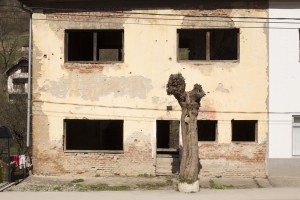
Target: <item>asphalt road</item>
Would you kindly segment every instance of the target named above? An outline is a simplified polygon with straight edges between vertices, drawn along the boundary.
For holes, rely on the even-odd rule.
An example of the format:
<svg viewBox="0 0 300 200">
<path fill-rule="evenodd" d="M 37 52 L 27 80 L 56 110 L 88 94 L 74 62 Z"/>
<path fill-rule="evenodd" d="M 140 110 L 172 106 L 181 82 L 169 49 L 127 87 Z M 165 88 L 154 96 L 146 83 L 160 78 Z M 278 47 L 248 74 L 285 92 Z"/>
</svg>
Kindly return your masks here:
<svg viewBox="0 0 300 200">
<path fill-rule="evenodd" d="M 131 191 L 121 192 L 117 191 L 113 192 L 49 192 L 10 192 L 0 193 L 0 200 L 68 200 L 127 200 L 300 200 L 300 188 L 265 188 L 261 189 L 249 189 L 215 190 L 207 190 L 203 189 L 198 193 L 187 194 L 174 191 Z"/>
</svg>

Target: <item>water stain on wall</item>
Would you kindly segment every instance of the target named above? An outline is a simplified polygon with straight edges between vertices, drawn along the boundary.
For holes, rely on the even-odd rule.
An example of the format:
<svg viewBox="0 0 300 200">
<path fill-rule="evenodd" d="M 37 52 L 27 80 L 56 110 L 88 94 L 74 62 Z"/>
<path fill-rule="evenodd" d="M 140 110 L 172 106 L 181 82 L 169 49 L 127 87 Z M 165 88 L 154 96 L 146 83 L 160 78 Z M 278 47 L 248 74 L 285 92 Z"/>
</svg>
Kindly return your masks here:
<svg viewBox="0 0 300 200">
<path fill-rule="evenodd" d="M 138 98 L 145 99 L 148 93 L 153 87 L 151 84 L 151 80 L 141 76 L 122 77 L 112 77 L 100 74 L 80 74 L 80 79 L 78 73 L 71 72 L 68 79 L 62 77 L 56 81 L 46 80 L 43 87 L 40 89 L 48 92 L 52 95 L 59 98 L 63 98 L 72 96 L 75 97 L 80 97 L 86 100 L 96 101 L 101 97 L 109 95 L 114 93 L 114 97 L 127 96 L 134 98 Z"/>
</svg>

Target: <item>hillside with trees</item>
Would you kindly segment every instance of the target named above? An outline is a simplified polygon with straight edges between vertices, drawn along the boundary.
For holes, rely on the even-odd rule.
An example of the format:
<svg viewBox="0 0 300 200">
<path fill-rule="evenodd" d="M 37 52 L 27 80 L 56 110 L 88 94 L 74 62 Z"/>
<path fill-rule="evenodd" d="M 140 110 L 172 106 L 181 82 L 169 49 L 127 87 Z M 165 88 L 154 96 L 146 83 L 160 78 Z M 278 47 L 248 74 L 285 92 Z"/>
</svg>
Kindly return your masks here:
<svg viewBox="0 0 300 200">
<path fill-rule="evenodd" d="M 28 46 L 28 34 L 29 18 L 29 14 L 23 10 L 20 4 L 17 0 L 0 0 L 0 59 L 0 72 L 2 73 L 16 61 L 20 57 L 21 51 L 21 47 Z"/>
<path fill-rule="evenodd" d="M 26 133 L 27 95 L 18 95 L 17 98 L 9 100 L 7 90 L 7 78 L 4 73 L 8 69 L 18 61 L 23 56 L 27 56 L 22 51 L 22 47 L 28 47 L 29 19 L 30 14 L 23 10 L 20 3 L 16 0 L 0 0 L 0 105 L 0 125 L 8 126 L 13 136 L 13 141 L 12 145 L 14 149 L 13 153 L 17 153 L 21 154 L 25 153 Z M 0 140 L 0 146 L 2 145 Z"/>
</svg>

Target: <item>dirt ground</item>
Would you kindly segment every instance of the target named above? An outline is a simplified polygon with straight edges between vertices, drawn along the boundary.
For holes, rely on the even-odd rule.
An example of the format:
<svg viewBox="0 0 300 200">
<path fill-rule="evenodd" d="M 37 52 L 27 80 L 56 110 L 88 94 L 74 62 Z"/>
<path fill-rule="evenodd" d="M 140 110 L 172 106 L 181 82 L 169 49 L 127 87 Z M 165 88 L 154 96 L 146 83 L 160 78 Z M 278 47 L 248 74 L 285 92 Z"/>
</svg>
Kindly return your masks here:
<svg viewBox="0 0 300 200">
<path fill-rule="evenodd" d="M 16 191 L 24 192 L 29 191 L 83 191 L 116 191 L 139 190 L 175 190 L 177 183 L 176 184 L 177 179 L 174 177 L 154 177 L 150 176 L 126 177 L 90 177 L 86 178 L 63 176 L 40 176 L 32 175 L 27 178 L 18 184 L 11 187 L 4 191 L 7 191 L 5 192 Z"/>
<path fill-rule="evenodd" d="M 178 180 L 177 176 L 155 176 L 143 175 L 135 177 L 113 176 L 115 177 L 88 177 L 66 176 L 43 176 L 31 175 L 19 183 L 5 190 L 5 192 L 17 191 L 18 192 L 47 192 L 45 191 L 58 192 L 63 191 L 68 192 L 77 191 L 81 192 L 90 191 L 132 191 L 155 190 L 177 190 Z M 216 177 L 214 178 L 200 178 L 200 187 L 210 189 L 235 189 L 258 188 L 267 188 L 272 187 L 270 184 L 268 179 L 233 179 Z"/>
</svg>

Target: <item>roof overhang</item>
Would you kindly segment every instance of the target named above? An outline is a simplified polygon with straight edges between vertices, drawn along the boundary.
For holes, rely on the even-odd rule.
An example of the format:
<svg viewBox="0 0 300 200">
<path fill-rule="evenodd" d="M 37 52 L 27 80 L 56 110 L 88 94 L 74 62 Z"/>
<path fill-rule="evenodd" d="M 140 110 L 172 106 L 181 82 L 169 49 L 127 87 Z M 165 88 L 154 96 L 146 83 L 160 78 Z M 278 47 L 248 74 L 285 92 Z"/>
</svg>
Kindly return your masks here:
<svg viewBox="0 0 300 200">
<path fill-rule="evenodd" d="M 57 9 L 55 8 L 64 9 L 70 9 L 93 10 L 113 9 L 117 10 L 124 9 L 122 10 L 135 9 L 147 9 L 156 8 L 165 9 L 169 8 L 174 9 L 215 9 L 216 7 L 225 9 L 228 8 L 267 8 L 268 0 L 213 0 L 215 1 L 208 0 L 19 0 L 21 3 L 34 10 L 38 10 Z"/>
<path fill-rule="evenodd" d="M 28 66 L 28 59 L 27 57 L 23 57 L 19 59 L 17 63 L 13 65 L 4 72 L 5 75 L 8 76 L 12 73 L 10 72 L 12 72 L 18 68 L 20 68 L 24 66 Z"/>
</svg>

